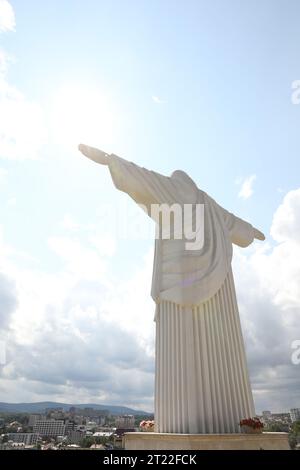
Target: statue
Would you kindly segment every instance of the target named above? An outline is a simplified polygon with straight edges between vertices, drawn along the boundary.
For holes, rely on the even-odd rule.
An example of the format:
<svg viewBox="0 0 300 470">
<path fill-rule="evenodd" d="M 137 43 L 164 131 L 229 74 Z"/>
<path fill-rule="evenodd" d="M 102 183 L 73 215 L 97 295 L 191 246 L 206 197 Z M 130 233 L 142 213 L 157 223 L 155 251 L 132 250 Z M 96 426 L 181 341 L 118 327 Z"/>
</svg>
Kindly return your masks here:
<svg viewBox="0 0 300 470">
<path fill-rule="evenodd" d="M 151 206 L 155 204 L 204 205 L 203 243 L 200 249 L 186 250 L 186 240 L 173 238 L 156 238 L 151 296 L 156 304 L 155 318 L 156 326 L 155 389 L 155 431 L 162 433 L 238 433 L 240 420 L 255 415 L 254 406 L 247 366 L 231 265 L 232 255 L 232 243 L 246 248 L 254 239 L 265 240 L 264 235 L 250 224 L 227 211 L 197 187 L 193 180 L 184 172 L 176 171 L 169 177 L 148 170 L 114 155 L 109 155 L 97 149 L 80 144 L 79 149 L 85 156 L 100 164 L 107 165 L 116 188 L 126 193 L 137 203 L 143 206 L 151 217 Z"/>
</svg>

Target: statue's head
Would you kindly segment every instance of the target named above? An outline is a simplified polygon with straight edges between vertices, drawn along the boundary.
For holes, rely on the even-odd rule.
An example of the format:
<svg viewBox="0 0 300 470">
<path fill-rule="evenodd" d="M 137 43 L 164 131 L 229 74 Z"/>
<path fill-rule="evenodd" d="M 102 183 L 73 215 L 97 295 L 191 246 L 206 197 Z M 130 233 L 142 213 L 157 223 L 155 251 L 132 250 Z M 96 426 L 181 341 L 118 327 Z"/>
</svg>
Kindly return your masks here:
<svg viewBox="0 0 300 470">
<path fill-rule="evenodd" d="M 181 170 L 176 170 L 171 174 L 171 178 L 182 183 L 186 185 L 192 186 L 198 189 L 197 186 L 190 176 L 188 174 Z"/>
</svg>

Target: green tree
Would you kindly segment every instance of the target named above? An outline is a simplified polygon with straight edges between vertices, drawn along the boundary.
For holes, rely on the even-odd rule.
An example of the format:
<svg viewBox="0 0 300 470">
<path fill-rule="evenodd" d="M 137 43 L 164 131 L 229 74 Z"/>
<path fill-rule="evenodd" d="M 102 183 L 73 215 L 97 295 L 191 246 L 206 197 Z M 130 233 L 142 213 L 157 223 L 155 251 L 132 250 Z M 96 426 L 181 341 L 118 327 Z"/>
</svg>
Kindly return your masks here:
<svg viewBox="0 0 300 470">
<path fill-rule="evenodd" d="M 292 424 L 289 435 L 289 442 L 292 449 L 295 449 L 297 444 L 300 442 L 300 421 L 297 421 Z"/>
<path fill-rule="evenodd" d="M 297 421 L 293 423 L 291 427 L 291 430 L 294 434 L 299 435 L 300 435 L 300 421 Z"/>
<path fill-rule="evenodd" d="M 93 437 L 86 437 L 84 438 L 80 441 L 80 446 L 84 448 L 90 448 L 93 443 L 94 445 L 95 441 Z"/>
<path fill-rule="evenodd" d="M 284 424 L 280 423 L 271 423 L 263 429 L 265 430 L 263 431 L 270 432 L 285 432 L 286 430 L 286 426 Z"/>
</svg>

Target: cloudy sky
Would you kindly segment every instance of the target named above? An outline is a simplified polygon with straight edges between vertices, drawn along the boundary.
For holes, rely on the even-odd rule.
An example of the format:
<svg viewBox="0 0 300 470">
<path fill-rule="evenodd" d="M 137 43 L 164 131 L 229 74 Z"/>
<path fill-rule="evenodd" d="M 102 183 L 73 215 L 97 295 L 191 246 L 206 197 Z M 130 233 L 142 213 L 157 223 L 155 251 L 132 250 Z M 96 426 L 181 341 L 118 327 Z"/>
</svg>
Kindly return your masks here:
<svg viewBox="0 0 300 470">
<path fill-rule="evenodd" d="M 0 0 L 0 353 L 0 400 L 9 402 L 53 400 L 127 405 L 147 410 L 153 410 L 154 360 L 154 305 L 150 295 L 154 227 L 125 195 L 115 191 L 107 170 L 83 158 L 77 150 L 77 143 L 84 142 L 117 154 L 148 168 L 167 174 L 178 168 L 191 174 L 199 186 L 229 210 L 252 223 L 267 235 L 266 243 L 257 242 L 247 249 L 235 249 L 233 266 L 252 385 L 257 412 L 266 409 L 278 411 L 300 406 L 300 365 L 292 364 L 293 342 L 300 339 L 300 180 L 299 176 L 300 78 L 300 6 L 297 0 L 240 1 L 234 0 L 152 0 L 72 1 Z"/>
</svg>

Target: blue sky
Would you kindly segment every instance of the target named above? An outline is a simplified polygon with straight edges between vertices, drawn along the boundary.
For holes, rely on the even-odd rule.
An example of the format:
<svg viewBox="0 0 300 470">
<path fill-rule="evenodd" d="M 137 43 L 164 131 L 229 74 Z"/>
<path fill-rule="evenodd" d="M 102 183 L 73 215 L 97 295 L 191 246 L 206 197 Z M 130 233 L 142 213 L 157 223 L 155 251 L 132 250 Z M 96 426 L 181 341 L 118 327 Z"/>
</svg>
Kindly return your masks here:
<svg viewBox="0 0 300 470">
<path fill-rule="evenodd" d="M 84 159 L 75 148 L 82 141 L 117 154 L 148 168 L 167 174 L 178 168 L 187 171 L 200 186 L 226 208 L 257 226 L 268 236 L 264 247 L 257 243 L 247 250 L 236 250 L 235 264 L 237 289 L 257 409 L 287 409 L 291 406 L 300 406 L 299 385 L 300 366 L 290 365 L 290 343 L 300 337 L 299 325 L 300 289 L 292 284 L 300 277 L 300 269 L 296 262 L 299 245 L 299 142 L 300 105 L 291 104 L 292 83 L 300 78 L 299 53 L 300 36 L 299 23 L 300 6 L 298 1 L 167 1 L 115 0 L 109 1 L 2 1 L 0 5 L 0 127 L 0 215 L 1 237 L 0 272 L 3 276 L 3 326 L 2 336 L 7 345 L 7 363 L 2 369 L 3 379 L 0 397 L 2 401 L 20 401 L 42 399 L 93 400 L 128 404 L 151 409 L 153 373 L 153 305 L 148 297 L 151 275 L 152 241 L 120 237 L 114 228 L 108 227 L 103 214 L 104 207 L 136 212 L 133 203 L 114 188 L 107 170 Z M 81 367 L 61 370 L 47 348 L 47 330 L 55 342 L 51 349 L 61 350 L 66 363 L 76 363 L 76 357 L 68 359 L 68 351 L 83 350 Z M 109 373 L 100 381 L 101 371 L 97 367 L 88 379 L 83 377 L 91 361 L 102 356 L 101 370 L 115 367 L 115 376 L 127 353 L 127 372 L 117 384 Z M 106 327 L 111 335 L 108 357 L 98 341 Z M 113 348 L 124 333 L 133 350 Z M 281 262 L 289 257 L 292 261 L 280 269 L 282 277 L 275 273 Z M 262 320 L 267 326 L 264 339 L 260 335 Z M 130 382 L 133 375 L 139 378 L 131 391 Z M 289 385 L 282 391 L 279 384 L 286 380 Z M 132 311 L 126 321 L 124 306 Z M 92 338 L 93 350 L 88 349 L 88 338 Z M 31 367 L 33 350 L 37 363 Z M 101 328 L 108 317 L 112 323 Z M 278 351 L 278 334 L 282 348 Z"/>
</svg>

